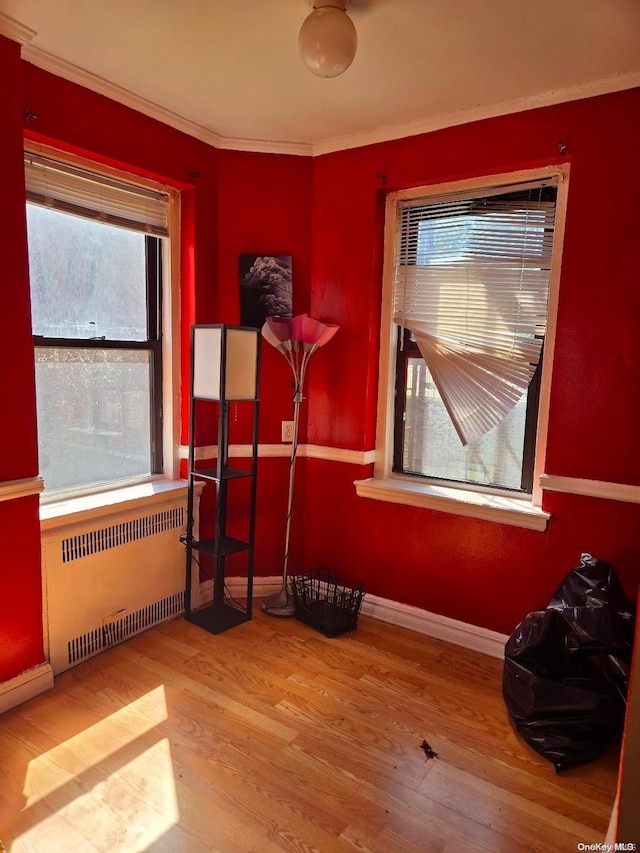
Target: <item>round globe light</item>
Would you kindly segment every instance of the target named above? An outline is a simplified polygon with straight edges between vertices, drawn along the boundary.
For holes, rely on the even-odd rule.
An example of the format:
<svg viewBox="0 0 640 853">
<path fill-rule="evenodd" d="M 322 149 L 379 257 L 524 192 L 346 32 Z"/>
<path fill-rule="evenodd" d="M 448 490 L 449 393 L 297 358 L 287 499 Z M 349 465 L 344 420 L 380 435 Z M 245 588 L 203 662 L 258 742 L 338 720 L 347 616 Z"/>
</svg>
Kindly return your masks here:
<svg viewBox="0 0 640 853">
<path fill-rule="evenodd" d="M 357 48 L 357 34 L 354 24 L 344 10 L 335 6 L 318 6 L 304 21 L 299 33 L 298 45 L 303 61 L 308 69 L 318 77 L 331 78 L 340 75 L 352 64 Z"/>
</svg>

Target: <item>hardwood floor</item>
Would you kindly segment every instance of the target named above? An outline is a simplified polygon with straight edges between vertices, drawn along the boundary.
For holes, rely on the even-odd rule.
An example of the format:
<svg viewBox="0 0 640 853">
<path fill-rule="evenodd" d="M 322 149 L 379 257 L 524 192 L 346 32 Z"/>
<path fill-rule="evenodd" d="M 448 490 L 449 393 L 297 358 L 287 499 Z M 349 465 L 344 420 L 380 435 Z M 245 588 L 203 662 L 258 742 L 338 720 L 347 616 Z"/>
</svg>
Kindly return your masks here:
<svg viewBox="0 0 640 853">
<path fill-rule="evenodd" d="M 356 632 L 331 640 L 295 621 L 267 617 L 256 606 L 254 620 L 215 637 L 180 619 L 148 631 L 58 676 L 54 689 L 0 716 L 0 838 L 12 853 L 119 851 L 255 853 L 274 851 L 351 851 L 455 853 L 470 851 L 575 851 L 578 844 L 603 842 L 615 793 L 618 755 L 615 748 L 597 761 L 560 775 L 515 736 L 501 697 L 502 662 L 363 617 Z M 421 745 L 425 739 L 438 756 L 429 759 Z"/>
</svg>

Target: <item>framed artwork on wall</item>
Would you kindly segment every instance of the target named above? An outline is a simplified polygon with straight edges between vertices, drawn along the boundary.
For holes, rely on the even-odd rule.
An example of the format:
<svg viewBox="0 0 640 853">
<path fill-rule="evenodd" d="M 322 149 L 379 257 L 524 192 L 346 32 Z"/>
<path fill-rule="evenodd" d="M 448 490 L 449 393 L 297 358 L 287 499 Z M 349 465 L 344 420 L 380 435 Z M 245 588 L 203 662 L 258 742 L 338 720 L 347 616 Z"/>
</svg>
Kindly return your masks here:
<svg viewBox="0 0 640 853">
<path fill-rule="evenodd" d="M 239 258 L 239 277 L 241 325 L 260 328 L 268 317 L 278 316 L 286 318 L 292 318 L 292 256 L 288 255 L 271 256 L 242 254 Z"/>
</svg>

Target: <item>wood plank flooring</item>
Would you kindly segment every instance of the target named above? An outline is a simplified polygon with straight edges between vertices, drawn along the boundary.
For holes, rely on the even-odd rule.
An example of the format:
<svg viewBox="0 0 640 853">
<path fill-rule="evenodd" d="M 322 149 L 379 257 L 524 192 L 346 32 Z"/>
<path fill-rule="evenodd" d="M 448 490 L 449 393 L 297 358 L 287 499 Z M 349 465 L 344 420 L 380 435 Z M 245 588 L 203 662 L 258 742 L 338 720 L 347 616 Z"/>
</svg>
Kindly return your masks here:
<svg viewBox="0 0 640 853">
<path fill-rule="evenodd" d="M 264 615 L 256 606 L 253 620 L 215 637 L 180 619 L 157 627 L 78 666 L 57 678 L 54 689 L 0 716 L 0 839 L 11 853 L 93 853 L 97 851 L 152 851 L 156 853 L 237 853 L 371 851 L 378 853 L 465 853 L 469 851 L 576 851 L 577 845 L 603 842 L 615 793 L 618 753 L 614 748 L 597 761 L 559 775 L 513 733 L 501 695 L 502 662 L 363 617 L 356 632 L 331 640 L 292 619 L 282 620 Z M 429 759 L 421 746 L 425 739 L 438 756 Z"/>
</svg>

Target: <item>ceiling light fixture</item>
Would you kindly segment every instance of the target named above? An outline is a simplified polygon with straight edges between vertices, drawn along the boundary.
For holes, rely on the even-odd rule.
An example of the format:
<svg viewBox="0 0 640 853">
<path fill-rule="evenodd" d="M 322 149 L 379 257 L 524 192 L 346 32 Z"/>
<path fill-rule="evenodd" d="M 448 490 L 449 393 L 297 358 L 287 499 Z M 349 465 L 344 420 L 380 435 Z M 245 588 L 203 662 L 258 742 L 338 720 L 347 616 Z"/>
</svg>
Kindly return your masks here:
<svg viewBox="0 0 640 853">
<path fill-rule="evenodd" d="M 352 64 L 357 48 L 357 33 L 354 25 L 346 12 L 347 0 L 313 0 L 313 10 L 303 23 L 299 33 L 298 43 L 302 58 L 307 68 L 318 77 L 331 78 L 340 75 Z"/>
</svg>

